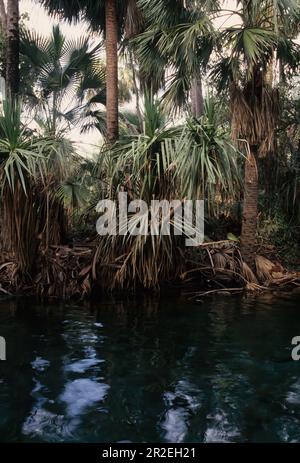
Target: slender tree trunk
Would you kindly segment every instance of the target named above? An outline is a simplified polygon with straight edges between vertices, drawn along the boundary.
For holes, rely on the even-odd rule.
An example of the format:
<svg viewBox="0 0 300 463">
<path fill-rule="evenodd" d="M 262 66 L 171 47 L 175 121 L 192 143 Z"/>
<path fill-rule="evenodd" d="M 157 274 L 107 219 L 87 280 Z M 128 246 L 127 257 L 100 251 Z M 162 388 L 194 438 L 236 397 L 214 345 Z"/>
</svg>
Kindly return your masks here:
<svg viewBox="0 0 300 463">
<path fill-rule="evenodd" d="M 53 93 L 53 100 L 52 105 L 53 103 L 52 113 L 53 111 L 52 118 L 52 133 L 54 137 L 56 137 L 57 125 L 57 93 L 55 90 Z"/>
<path fill-rule="evenodd" d="M 257 157 L 257 147 L 251 147 L 250 152 L 246 160 L 245 166 L 244 195 L 243 220 L 242 221 L 241 248 L 243 258 L 248 265 L 253 269 L 255 264 L 256 239 L 258 207 L 258 197 L 259 187 L 258 182 Z"/>
<path fill-rule="evenodd" d="M 6 67 L 6 79 L 7 93 L 12 96 L 17 95 L 19 91 L 19 0 L 7 0 L 7 34 Z"/>
<path fill-rule="evenodd" d="M 106 26 L 106 61 L 107 83 L 106 82 L 107 90 L 107 100 L 106 104 L 107 112 L 107 136 L 109 144 L 113 144 L 118 138 L 119 133 L 118 114 L 118 32 L 117 9 L 117 0 L 106 0 L 105 6 Z"/>
<path fill-rule="evenodd" d="M 203 114 L 204 110 L 203 92 L 202 87 L 202 80 L 200 74 L 199 75 L 199 76 L 194 79 L 191 91 L 192 109 L 192 113 L 194 117 L 198 118 Z"/>
<path fill-rule="evenodd" d="M 0 0 L 0 23 L 3 34 L 6 35 L 6 31 L 7 21 L 6 12 L 4 2 L 4 0 Z"/>
<path fill-rule="evenodd" d="M 7 18 L 6 11 L 4 3 L 4 0 L 0 0 L 0 32 L 2 36 L 3 44 L 2 51 L 3 57 L 2 55 L 3 64 L 2 71 L 2 75 L 5 79 L 6 73 L 6 45 L 7 25 Z"/>
<path fill-rule="evenodd" d="M 0 0 L 0 31 L 2 35 L 2 39 L 4 40 L 3 49 L 4 54 L 3 59 L 3 67 L 2 71 L 3 77 L 5 77 L 6 71 L 6 62 L 5 51 L 6 43 L 5 45 L 6 39 L 7 23 L 7 19 L 5 6 L 3 0 Z M 2 251 L 4 247 L 4 243 L 2 233 L 2 228 L 4 211 L 3 210 L 2 198 L 0 198 L 0 252 Z"/>
<path fill-rule="evenodd" d="M 136 108 L 138 120 L 139 120 L 140 130 L 141 132 L 143 129 L 143 119 L 140 107 L 140 90 L 138 85 L 137 78 L 133 56 L 133 54 L 131 50 L 130 51 L 130 64 L 132 71 L 133 78 L 133 82 L 136 99 Z"/>
</svg>

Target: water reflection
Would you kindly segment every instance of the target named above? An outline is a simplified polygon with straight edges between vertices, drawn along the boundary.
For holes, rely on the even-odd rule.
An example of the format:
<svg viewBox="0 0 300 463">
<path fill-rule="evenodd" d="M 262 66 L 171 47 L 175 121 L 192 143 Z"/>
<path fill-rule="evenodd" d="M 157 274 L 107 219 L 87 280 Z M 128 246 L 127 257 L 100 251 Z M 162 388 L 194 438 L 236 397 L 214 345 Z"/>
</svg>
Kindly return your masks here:
<svg viewBox="0 0 300 463">
<path fill-rule="evenodd" d="M 103 401 L 107 394 L 109 387 L 105 384 L 101 383 L 88 379 L 80 378 L 82 379 L 77 379 L 68 383 L 67 384 L 63 393 L 59 398 L 66 406 L 66 414 L 68 418 L 78 417 L 90 407 L 95 406 L 96 402 Z M 78 424 L 77 420 L 75 424 Z"/>
<path fill-rule="evenodd" d="M 70 305 L 40 307 L 25 300 L 0 302 L 0 321 L 1 333 L 8 341 L 8 361 L 0 364 L 0 437 L 1 441 L 92 442 L 253 442 L 268 441 L 281 442 L 300 441 L 300 363 L 290 361 L 290 342 L 300 324 L 298 301 L 294 298 L 282 298 L 277 301 L 233 298 L 207 300 L 203 305 L 193 305 L 180 298 L 150 299 L 136 299 L 126 301 L 112 300 L 85 307 Z"/>
<path fill-rule="evenodd" d="M 167 442 L 176 443 L 184 442 L 187 436 L 191 416 L 196 414 L 201 406 L 201 394 L 199 390 L 187 380 L 181 380 L 174 386 L 174 392 L 169 391 L 164 394 L 164 401 L 167 409 L 161 426 L 165 433 L 164 437 Z"/>
<path fill-rule="evenodd" d="M 31 392 L 33 403 L 31 410 L 25 419 L 22 428 L 22 434 L 31 440 L 66 441 L 79 439 L 80 434 L 81 416 L 87 415 L 90 411 L 94 412 L 96 406 L 104 401 L 109 388 L 100 376 L 101 372 L 101 364 L 106 363 L 104 359 L 98 357 L 96 347 L 101 345 L 105 339 L 98 331 L 104 326 L 100 323 L 88 323 L 89 316 L 84 322 L 76 320 L 73 312 L 71 319 L 61 321 L 58 332 L 63 341 L 59 354 L 52 365 L 50 359 L 46 359 L 47 351 L 46 345 L 51 345 L 51 337 L 43 335 L 39 337 L 40 345 L 40 351 L 34 350 L 35 357 L 31 364 L 33 372 L 32 379 L 34 386 Z M 52 384 L 56 374 L 56 384 Z M 94 317 L 90 317 L 92 322 Z"/>
</svg>

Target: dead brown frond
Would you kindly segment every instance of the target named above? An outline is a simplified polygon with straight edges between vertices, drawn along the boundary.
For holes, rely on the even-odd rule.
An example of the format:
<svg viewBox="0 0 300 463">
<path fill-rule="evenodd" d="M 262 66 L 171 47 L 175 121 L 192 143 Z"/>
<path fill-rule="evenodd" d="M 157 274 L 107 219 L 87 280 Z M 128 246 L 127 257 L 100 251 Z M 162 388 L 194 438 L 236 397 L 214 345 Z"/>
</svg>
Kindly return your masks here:
<svg viewBox="0 0 300 463">
<path fill-rule="evenodd" d="M 137 0 L 127 0 L 127 4 L 125 14 L 125 27 L 124 25 L 126 39 L 129 39 L 136 35 L 142 31 L 144 27 L 144 19 L 140 9 L 137 4 Z"/>
<path fill-rule="evenodd" d="M 170 236 L 133 236 L 125 239 L 121 236 L 111 237 L 109 241 L 107 237 L 101 238 L 99 244 L 97 251 L 97 261 L 95 265 L 97 269 L 97 278 L 102 288 L 107 290 L 135 288 L 142 287 L 146 289 L 157 289 L 163 284 L 171 280 L 176 280 L 184 270 L 184 259 L 180 248 Z"/>
<path fill-rule="evenodd" d="M 238 84 L 232 84 L 230 89 L 231 99 L 232 123 L 232 135 L 235 140 L 247 140 L 249 146 L 258 146 L 258 155 L 262 157 L 275 151 L 275 130 L 278 124 L 279 104 L 279 97 L 278 90 L 273 88 L 264 82 L 262 72 L 257 72 L 253 79 L 243 87 Z"/>
<path fill-rule="evenodd" d="M 252 270 L 250 268 L 245 262 L 242 262 L 242 274 L 245 279 L 247 282 L 247 284 L 253 284 L 258 285 L 258 281 Z"/>
</svg>

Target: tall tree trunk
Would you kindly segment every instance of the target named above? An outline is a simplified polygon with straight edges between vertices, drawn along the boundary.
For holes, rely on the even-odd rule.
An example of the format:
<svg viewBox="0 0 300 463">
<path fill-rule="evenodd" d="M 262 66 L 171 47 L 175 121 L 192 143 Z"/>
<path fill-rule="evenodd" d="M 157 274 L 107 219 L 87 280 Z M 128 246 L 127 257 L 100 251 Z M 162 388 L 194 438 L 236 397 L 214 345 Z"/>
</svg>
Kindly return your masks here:
<svg viewBox="0 0 300 463">
<path fill-rule="evenodd" d="M 5 6 L 3 0 L 0 0 L 0 30 L 2 37 L 4 41 L 3 48 L 3 52 L 4 56 L 2 56 L 3 62 L 3 66 L 2 73 L 3 77 L 5 77 L 6 71 L 6 59 L 5 54 L 7 25 L 7 19 Z M 4 213 L 3 208 L 2 199 L 0 199 L 0 254 L 4 249 L 4 245 L 2 233 L 3 215 Z M 0 86 L 1 88 L 2 86 L 2 82 L 0 82 Z M 0 92 L 2 89 L 0 88 Z"/>
<path fill-rule="evenodd" d="M 6 11 L 4 3 L 4 0 L 0 0 L 0 31 L 3 40 L 2 51 L 3 57 L 2 55 L 3 64 L 2 71 L 2 75 L 5 79 L 6 73 L 6 44 L 7 24 L 7 18 Z"/>
<path fill-rule="evenodd" d="M 244 194 L 244 201 L 242 225 L 241 244 L 241 250 L 243 258 L 248 265 L 253 269 L 255 264 L 256 239 L 258 207 L 258 196 L 259 188 L 258 181 L 257 158 L 257 148 L 252 146 L 246 160 L 245 167 Z"/>
<path fill-rule="evenodd" d="M 129 55 L 130 59 L 129 59 L 132 72 L 133 79 L 133 83 L 136 99 L 136 110 L 138 119 L 139 121 L 140 129 L 141 133 L 143 129 L 143 119 L 140 107 L 140 90 L 138 85 L 136 71 L 133 56 L 132 50 L 130 50 Z"/>
<path fill-rule="evenodd" d="M 18 94 L 19 90 L 19 0 L 7 0 L 7 35 L 6 68 L 6 81 L 7 91 L 8 95 L 14 96 Z"/>
<path fill-rule="evenodd" d="M 3 34 L 6 35 L 6 31 L 7 21 L 6 12 L 4 2 L 4 0 L 0 0 L 0 23 Z"/>
<path fill-rule="evenodd" d="M 118 138 L 119 133 L 118 112 L 118 31 L 117 8 L 117 0 L 106 0 L 105 6 L 106 26 L 106 61 L 107 83 L 106 82 L 107 90 L 107 100 L 106 104 L 107 112 L 107 136 L 109 144 L 113 144 Z"/>
<path fill-rule="evenodd" d="M 202 87 L 202 81 L 200 73 L 194 80 L 192 86 L 191 91 L 192 113 L 194 117 L 198 118 L 203 114 L 204 110 L 203 92 Z"/>
</svg>

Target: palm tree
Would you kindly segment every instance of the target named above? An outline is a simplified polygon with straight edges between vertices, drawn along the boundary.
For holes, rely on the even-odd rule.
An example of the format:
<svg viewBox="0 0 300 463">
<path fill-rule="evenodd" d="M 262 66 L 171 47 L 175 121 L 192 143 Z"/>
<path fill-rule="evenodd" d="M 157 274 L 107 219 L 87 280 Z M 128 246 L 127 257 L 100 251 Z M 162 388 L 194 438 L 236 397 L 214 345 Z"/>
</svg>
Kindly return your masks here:
<svg viewBox="0 0 300 463">
<path fill-rule="evenodd" d="M 144 124 L 142 133 L 127 133 L 109 150 L 105 149 L 100 157 L 98 175 L 101 179 L 102 197 L 114 197 L 119 191 L 126 191 L 130 200 L 141 199 L 150 205 L 153 199 L 166 199 L 170 201 L 180 198 L 202 199 L 208 196 L 213 214 L 215 195 L 220 198 L 233 197 L 239 191 L 240 181 L 238 161 L 240 154 L 232 144 L 229 131 L 220 126 L 216 106 L 211 100 L 205 102 L 203 116 L 199 121 L 191 120 L 183 126 L 169 127 L 167 114 L 158 101 L 146 96 L 143 115 Z M 100 238 L 96 257 L 102 261 L 99 267 L 99 279 L 105 287 L 116 288 L 132 287 L 140 285 L 146 288 L 153 288 L 179 276 L 184 267 L 182 258 L 183 238 L 172 231 L 167 237 L 160 232 L 155 236 L 132 236 L 128 233 L 122 233 L 126 236 L 106 236 Z M 137 225 L 150 230 L 152 224 L 147 211 L 141 218 L 134 215 L 131 219 L 131 226 Z M 171 214 L 170 218 L 174 230 L 176 226 Z"/>
<path fill-rule="evenodd" d="M 244 208 L 241 239 L 241 246 L 244 259 L 252 266 L 254 265 L 257 226 L 259 179 L 257 163 L 258 157 L 266 155 L 275 149 L 275 132 L 279 110 L 278 103 L 278 90 L 268 77 L 271 65 L 278 59 L 282 66 L 297 66 L 299 62 L 299 47 L 293 39 L 290 26 L 299 20 L 299 3 L 294 0 L 267 0 L 259 1 L 237 0 L 237 9 L 233 11 L 227 10 L 226 2 L 213 2 L 216 6 L 211 9 L 205 9 L 202 21 L 198 18 L 171 27 L 162 33 L 154 27 L 135 40 L 142 46 L 141 56 L 146 68 L 151 66 L 149 62 L 150 53 L 149 43 L 155 41 L 160 56 L 166 56 L 168 60 L 179 72 L 175 73 L 165 95 L 166 100 L 181 102 L 187 86 L 186 76 L 193 76 L 191 63 L 195 63 L 199 54 L 207 49 L 202 45 L 209 42 L 212 33 L 217 56 L 221 55 L 221 59 L 212 65 L 212 77 L 219 80 L 219 90 L 229 91 L 232 111 L 232 132 L 235 139 L 242 139 L 247 142 L 248 150 L 245 166 L 244 195 Z M 216 34 L 211 28 L 203 28 L 219 15 L 235 16 L 236 26 L 224 28 Z M 160 6 L 161 0 L 157 0 L 150 4 L 153 12 Z M 198 4 L 212 3 L 203 1 Z M 224 6 L 224 11 L 220 6 Z"/>
<path fill-rule="evenodd" d="M 29 108 L 35 112 L 35 119 L 43 129 L 43 132 L 55 136 L 62 136 L 71 125 L 83 124 L 93 105 L 106 104 L 105 92 L 105 80 L 106 70 L 99 58 L 99 46 L 90 47 L 89 38 L 81 37 L 76 40 L 68 40 L 62 33 L 59 26 L 54 26 L 50 37 L 46 38 L 35 33 L 25 30 L 21 35 L 20 49 L 21 55 L 21 72 L 22 92 Z"/>
<path fill-rule="evenodd" d="M 139 64 L 141 81 L 144 88 L 150 89 L 155 93 L 162 89 L 164 90 L 163 99 L 170 109 L 186 109 L 198 118 L 203 112 L 202 77 L 212 52 L 214 43 L 214 34 L 213 25 L 209 14 L 213 11 L 218 11 L 218 2 L 210 2 L 206 0 L 193 1 L 169 0 L 155 0 L 151 2 L 147 0 L 140 0 L 141 9 L 145 18 L 146 31 L 132 40 L 135 56 Z"/>
<path fill-rule="evenodd" d="M 7 0 L 7 18 L 6 41 L 6 77 L 7 93 L 12 96 L 17 95 L 19 91 L 19 0 Z"/>
<path fill-rule="evenodd" d="M 106 32 L 106 55 L 107 77 L 107 136 L 109 143 L 113 144 L 117 140 L 119 131 L 118 110 L 118 32 L 117 9 L 117 4 L 116 0 L 106 1 L 105 6 L 105 16 L 106 20 L 105 24 Z"/>
<path fill-rule="evenodd" d="M 136 33 L 141 26 L 141 15 L 138 9 L 136 0 L 44 0 L 40 2 L 51 12 L 62 13 L 65 18 L 69 20 L 78 19 L 82 17 L 88 21 L 91 25 L 92 29 L 104 32 L 106 43 L 107 87 L 107 138 L 109 143 L 112 144 L 117 140 L 119 133 L 118 100 L 118 43 L 125 29 L 125 35 L 128 37 Z"/>
<path fill-rule="evenodd" d="M 27 276 L 34 266 L 37 249 L 39 244 L 38 235 L 40 225 L 39 216 L 39 205 L 44 195 L 44 180 L 47 168 L 47 161 L 52 156 L 59 144 L 52 138 L 38 137 L 22 124 L 21 107 L 15 98 L 13 102 L 5 101 L 3 114 L 0 118 L 0 177 L 1 199 L 4 217 L 0 218 L 3 224 L 1 232 L 7 250 L 13 251 L 16 262 L 16 273 L 22 277 Z"/>
<path fill-rule="evenodd" d="M 50 245 L 59 245 L 64 243 L 68 229 L 69 213 L 82 202 L 85 190 L 82 186 L 83 173 L 80 178 L 74 174 L 78 168 L 79 160 L 70 141 L 56 135 L 40 135 L 24 124 L 24 113 L 18 99 L 4 101 L 3 115 L 0 116 L 0 188 L 2 209 L 1 214 L 1 238 L 4 250 L 8 251 L 13 254 L 14 268 L 12 282 L 15 286 L 33 277 L 35 273 L 38 250 L 43 248 L 43 257 L 47 253 Z"/>
<path fill-rule="evenodd" d="M 298 16 L 300 11 L 297 2 L 267 0 L 262 2 L 237 1 L 237 6 L 241 24 L 235 27 L 229 28 L 220 34 L 222 46 L 227 45 L 230 51 L 228 56 L 217 64 L 214 70 L 214 77 L 220 77 L 223 87 L 229 88 L 231 97 L 232 121 L 232 132 L 235 139 L 245 139 L 249 148 L 245 165 L 244 190 L 244 202 L 241 239 L 241 251 L 246 262 L 253 267 L 255 263 L 259 186 L 258 158 L 263 157 L 275 152 L 276 148 L 275 130 L 278 122 L 279 106 L 278 90 L 270 76 L 270 68 L 274 66 L 276 56 L 288 65 L 295 60 L 295 55 L 291 61 L 289 55 L 281 56 L 282 45 L 287 46 L 299 55 L 299 50 L 289 34 L 288 21 Z"/>
</svg>

